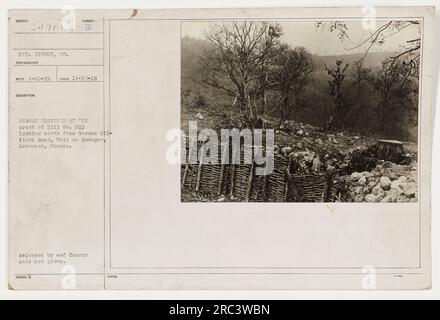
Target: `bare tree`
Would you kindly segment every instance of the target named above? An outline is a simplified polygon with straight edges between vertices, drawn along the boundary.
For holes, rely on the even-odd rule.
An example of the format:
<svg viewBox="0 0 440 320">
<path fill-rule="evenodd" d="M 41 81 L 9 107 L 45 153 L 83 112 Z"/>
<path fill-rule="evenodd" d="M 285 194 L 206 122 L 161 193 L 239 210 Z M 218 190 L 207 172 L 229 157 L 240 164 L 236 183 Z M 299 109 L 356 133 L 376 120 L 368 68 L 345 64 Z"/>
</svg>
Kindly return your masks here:
<svg viewBox="0 0 440 320">
<path fill-rule="evenodd" d="M 361 59 L 362 61 L 366 56 L 372 47 L 384 45 L 388 39 L 395 36 L 406 29 L 415 29 L 414 33 L 418 35 L 406 40 L 402 45 L 402 51 L 395 56 L 391 57 L 394 60 L 403 60 L 418 66 L 420 58 L 421 38 L 421 34 L 420 21 L 416 20 L 407 20 L 399 21 L 391 20 L 379 26 L 364 39 L 347 49 L 349 51 L 361 48 L 364 48 L 364 54 Z M 325 22 L 320 21 L 315 24 L 316 28 L 325 28 L 332 32 L 336 32 L 341 41 L 345 41 L 350 39 L 350 31 L 346 23 L 341 21 Z"/>
<path fill-rule="evenodd" d="M 361 132 L 364 127 L 365 122 L 368 121 L 365 115 L 368 112 L 371 99 L 368 96 L 368 91 L 370 84 L 369 80 L 371 79 L 371 69 L 367 68 L 363 66 L 363 60 L 359 60 L 353 64 L 351 78 L 352 76 L 352 82 L 350 88 L 354 97 L 352 98 L 353 102 L 352 108 L 354 113 L 355 118 L 353 126 L 357 132 Z"/>
<path fill-rule="evenodd" d="M 371 81 L 375 90 L 378 93 L 379 99 L 377 110 L 380 115 L 380 123 L 382 133 L 385 133 L 387 124 L 387 110 L 394 101 L 401 105 L 408 104 L 412 110 L 417 110 L 417 107 L 414 103 L 412 98 L 417 92 L 417 81 L 414 74 L 419 71 L 414 69 L 413 65 L 404 61 L 398 61 L 392 58 L 389 58 L 383 62 L 381 67 L 376 74 L 371 77 Z"/>
<path fill-rule="evenodd" d="M 333 126 L 339 126 L 344 125 L 344 118 L 346 117 L 348 108 L 343 92 L 342 88 L 345 77 L 345 73 L 349 65 L 342 66 L 344 61 L 338 60 L 336 62 L 336 67 L 330 68 L 326 67 L 326 70 L 331 79 L 328 83 L 329 85 L 329 94 L 333 97 L 334 101 L 334 112 L 331 116 L 327 124 L 327 130 L 333 129 Z"/>
<path fill-rule="evenodd" d="M 379 101 L 376 110 L 378 115 L 380 130 L 384 133 L 390 126 L 386 125 L 388 111 L 392 106 L 397 104 L 402 112 L 408 112 L 409 121 L 415 121 L 414 113 L 417 113 L 417 100 L 418 94 L 417 89 L 417 85 L 419 74 L 420 56 L 422 36 L 421 24 L 420 20 L 391 20 L 378 25 L 370 34 L 360 41 L 347 48 L 347 51 L 363 49 L 364 53 L 360 59 L 355 63 L 362 63 L 372 48 L 385 45 L 392 38 L 397 36 L 401 40 L 400 52 L 384 61 L 379 71 L 373 76 L 369 80 L 378 95 Z M 331 32 L 335 32 L 342 42 L 352 42 L 350 30 L 349 26 L 343 21 L 335 21 L 331 22 L 319 22 L 314 25 L 318 28 L 325 28 Z M 406 38 L 402 37 L 402 31 L 407 32 Z M 393 114 L 395 119 L 397 114 Z"/>
<path fill-rule="evenodd" d="M 264 112 L 262 105 L 258 105 L 258 100 L 262 98 L 267 87 L 268 75 L 267 69 L 273 48 L 278 44 L 278 40 L 282 33 L 279 24 L 263 22 L 244 21 L 219 24 L 213 25 L 205 34 L 206 39 L 212 44 L 212 50 L 207 50 L 202 60 L 203 64 L 203 72 L 202 77 L 204 83 L 222 90 L 234 98 L 234 103 L 237 107 L 243 126 L 256 127 L 261 120 L 261 116 Z"/>
<path fill-rule="evenodd" d="M 280 124 L 283 123 L 291 111 L 297 109 L 301 103 L 307 85 L 314 66 L 311 54 L 304 47 L 297 47 L 292 49 L 286 44 L 282 44 L 275 51 L 273 61 L 273 65 L 270 78 L 271 82 L 271 87 L 278 91 L 280 95 L 280 102 L 279 106 L 280 116 Z"/>
</svg>

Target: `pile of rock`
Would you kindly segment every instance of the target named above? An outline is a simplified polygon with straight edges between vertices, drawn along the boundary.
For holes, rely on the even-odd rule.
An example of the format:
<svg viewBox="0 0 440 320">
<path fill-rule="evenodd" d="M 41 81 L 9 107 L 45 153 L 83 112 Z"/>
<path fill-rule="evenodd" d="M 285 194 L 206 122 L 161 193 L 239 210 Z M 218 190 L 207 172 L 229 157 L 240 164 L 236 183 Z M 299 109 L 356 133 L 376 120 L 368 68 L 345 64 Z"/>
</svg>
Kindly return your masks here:
<svg viewBox="0 0 440 320">
<path fill-rule="evenodd" d="M 355 172 L 351 174 L 346 181 L 348 185 L 349 200 L 356 202 L 417 202 L 417 164 L 407 165 L 397 165 L 390 162 L 384 162 L 371 171 L 359 172 Z"/>
</svg>

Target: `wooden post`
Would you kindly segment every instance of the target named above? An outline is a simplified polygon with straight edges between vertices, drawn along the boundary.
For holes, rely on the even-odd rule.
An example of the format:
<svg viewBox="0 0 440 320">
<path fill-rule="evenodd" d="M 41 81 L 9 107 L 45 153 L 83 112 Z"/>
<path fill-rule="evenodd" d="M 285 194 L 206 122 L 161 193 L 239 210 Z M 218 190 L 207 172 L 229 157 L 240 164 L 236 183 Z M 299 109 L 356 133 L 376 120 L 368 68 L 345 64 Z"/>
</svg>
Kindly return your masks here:
<svg viewBox="0 0 440 320">
<path fill-rule="evenodd" d="M 286 179 L 285 190 L 284 189 L 285 195 L 285 201 L 288 202 L 289 190 L 289 182 L 291 178 L 291 175 L 292 159 L 289 158 L 289 160 L 288 164 L 286 168 L 284 168 L 284 171 Z"/>
<path fill-rule="evenodd" d="M 217 194 L 220 195 L 221 195 L 222 188 L 224 176 L 225 165 L 223 163 L 221 166 L 220 176 L 218 185 L 218 189 Z"/>
<path fill-rule="evenodd" d="M 182 190 L 184 187 L 186 182 L 187 176 L 189 169 L 189 164 L 190 160 L 189 160 L 191 152 L 191 146 L 190 144 L 189 151 L 189 152 L 186 158 L 186 163 L 183 178 L 182 176 L 181 186 Z M 186 153 L 186 150 L 185 151 Z"/>
<path fill-rule="evenodd" d="M 255 165 L 253 161 L 252 163 L 249 176 L 247 189 L 246 198 L 246 202 L 249 202 L 251 193 L 252 191 L 252 186 L 254 175 L 254 171 Z"/>
<path fill-rule="evenodd" d="M 263 202 L 267 202 L 268 196 L 268 188 L 269 174 L 265 171 L 263 177 L 262 195 L 262 200 Z M 270 152 L 271 152 L 273 156 L 273 150 L 271 147 L 268 151 L 268 148 L 265 149 L 266 155 Z M 262 150 L 263 152 L 263 149 Z"/>
<path fill-rule="evenodd" d="M 329 197 L 330 192 L 329 191 L 330 189 L 329 176 L 330 175 L 326 174 L 326 177 L 323 190 L 321 196 L 321 202 L 327 202 Z"/>
<path fill-rule="evenodd" d="M 235 182 L 236 166 L 234 163 L 232 166 L 230 185 L 230 196 L 233 196 L 234 194 Z"/>
<path fill-rule="evenodd" d="M 230 193 L 231 198 L 234 194 L 235 183 L 236 167 L 237 166 L 236 164 L 232 164 L 231 178 Z M 232 150 L 232 156 L 231 163 L 235 158 L 237 150 L 234 147 Z"/>
<path fill-rule="evenodd" d="M 221 168 L 219 181 L 218 185 L 218 189 L 217 194 L 220 195 L 221 195 L 222 188 L 224 177 L 224 173 L 226 165 L 223 162 L 225 153 L 230 150 L 227 149 L 226 147 L 223 151 L 220 161 L 221 163 Z"/>
<path fill-rule="evenodd" d="M 288 202 L 288 188 L 289 182 L 291 178 L 291 175 L 289 170 L 286 166 L 284 169 L 285 179 L 286 183 L 285 184 L 285 188 L 284 192 L 285 202 Z"/>
<path fill-rule="evenodd" d="M 291 202 L 289 201 L 291 198 L 292 202 L 301 202 L 302 200 L 299 193 L 293 177 L 287 168 L 285 168 L 284 171 L 286 178 L 287 181 L 286 186 L 286 202 Z"/>
<path fill-rule="evenodd" d="M 200 186 L 200 181 L 202 172 L 202 168 L 204 152 L 204 147 L 202 146 L 200 150 L 200 156 L 198 170 L 196 184 L 196 192 L 199 192 Z"/>
<path fill-rule="evenodd" d="M 263 201 L 266 202 L 268 197 L 267 192 L 267 186 L 268 182 L 269 178 L 268 180 L 268 176 L 266 173 L 263 177 L 263 193 L 262 198 L 263 196 Z"/>
</svg>

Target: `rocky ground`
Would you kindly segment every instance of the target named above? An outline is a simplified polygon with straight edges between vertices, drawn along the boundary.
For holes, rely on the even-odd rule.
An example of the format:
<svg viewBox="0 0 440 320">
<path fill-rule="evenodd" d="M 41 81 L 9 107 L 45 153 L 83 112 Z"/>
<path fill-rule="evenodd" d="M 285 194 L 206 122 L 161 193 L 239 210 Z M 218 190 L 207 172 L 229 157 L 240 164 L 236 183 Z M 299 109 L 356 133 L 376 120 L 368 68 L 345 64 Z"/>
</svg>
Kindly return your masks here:
<svg viewBox="0 0 440 320">
<path fill-rule="evenodd" d="M 355 202 L 417 202 L 417 191 L 418 171 L 416 162 L 410 165 L 397 165 L 390 162 L 384 162 L 371 171 L 359 172 L 354 172 L 349 176 L 344 178 L 349 187 L 348 188 L 347 200 Z"/>
</svg>

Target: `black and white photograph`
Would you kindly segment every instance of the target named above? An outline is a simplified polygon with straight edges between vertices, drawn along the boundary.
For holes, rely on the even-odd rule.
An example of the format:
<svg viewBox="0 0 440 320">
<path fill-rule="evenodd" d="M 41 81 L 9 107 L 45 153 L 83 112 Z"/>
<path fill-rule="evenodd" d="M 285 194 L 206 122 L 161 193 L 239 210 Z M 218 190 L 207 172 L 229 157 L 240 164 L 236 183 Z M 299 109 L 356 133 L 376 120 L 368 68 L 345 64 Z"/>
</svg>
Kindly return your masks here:
<svg viewBox="0 0 440 320">
<path fill-rule="evenodd" d="M 419 78 L 420 74 L 423 24 L 421 20 L 350 19 L 346 20 L 273 20 L 181 21 L 181 127 L 182 131 L 181 166 L 181 202 L 362 202 L 381 203 L 418 201 Z"/>
<path fill-rule="evenodd" d="M 275 315 L 275 308 L 258 300 L 266 296 L 299 299 L 327 292 L 330 298 L 432 296 L 439 262 L 435 245 L 439 243 L 434 218 L 438 189 L 438 130 L 434 130 L 438 89 L 439 46 L 436 36 L 439 9 L 428 5 L 318 4 L 277 5 L 237 4 L 220 6 L 184 8 L 143 8 L 137 4 L 123 9 L 84 9 L 73 7 L 42 9 L 11 8 L 5 12 L 5 71 L 4 84 L 7 154 L 5 172 L 6 201 L 4 267 L 5 297 L 37 296 L 39 292 L 83 294 L 124 297 L 126 291 L 141 298 L 184 298 L 192 294 L 202 299 L 225 298 L 220 304 L 199 305 L 174 301 L 159 307 L 167 318 L 251 315 Z M 257 299 L 257 303 L 224 302 L 230 299 Z"/>
</svg>

